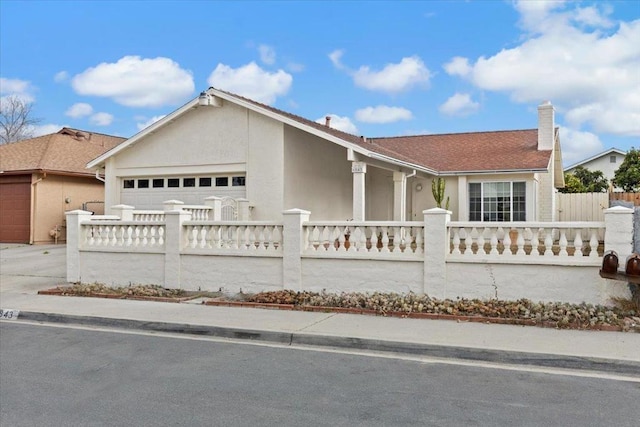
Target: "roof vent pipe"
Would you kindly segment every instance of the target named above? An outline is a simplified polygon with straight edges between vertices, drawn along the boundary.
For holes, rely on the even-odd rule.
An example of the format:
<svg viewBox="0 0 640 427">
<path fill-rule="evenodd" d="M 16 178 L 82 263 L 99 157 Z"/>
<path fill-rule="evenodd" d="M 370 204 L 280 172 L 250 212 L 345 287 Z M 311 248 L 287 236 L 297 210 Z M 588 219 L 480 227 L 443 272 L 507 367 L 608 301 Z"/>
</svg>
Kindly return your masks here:
<svg viewBox="0 0 640 427">
<path fill-rule="evenodd" d="M 330 127 L 331 118 L 332 117 L 327 115 L 325 118 L 325 126 Z"/>
</svg>

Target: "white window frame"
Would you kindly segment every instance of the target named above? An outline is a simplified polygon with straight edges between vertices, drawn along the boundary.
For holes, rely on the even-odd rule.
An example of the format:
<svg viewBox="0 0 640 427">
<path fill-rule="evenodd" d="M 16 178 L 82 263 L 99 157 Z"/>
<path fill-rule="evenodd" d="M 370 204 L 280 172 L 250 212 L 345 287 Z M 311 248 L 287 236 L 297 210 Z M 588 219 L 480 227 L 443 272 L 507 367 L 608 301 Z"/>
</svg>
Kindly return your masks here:
<svg viewBox="0 0 640 427">
<path fill-rule="evenodd" d="M 529 199 L 527 181 L 525 180 L 508 180 L 500 181 L 496 180 L 494 181 L 485 181 L 469 182 L 467 186 L 467 198 L 466 202 L 468 207 L 468 218 L 470 221 L 489 222 L 510 222 L 514 221 L 514 184 L 524 184 L 524 199 L 525 204 L 523 212 L 524 218 L 519 219 L 516 221 L 526 221 L 528 214 L 528 201 Z M 489 215 L 485 211 L 485 185 L 492 184 L 505 184 L 509 183 L 509 221 L 485 219 L 486 215 Z M 471 185 L 480 185 L 480 219 L 471 219 L 474 212 L 471 205 Z"/>
</svg>

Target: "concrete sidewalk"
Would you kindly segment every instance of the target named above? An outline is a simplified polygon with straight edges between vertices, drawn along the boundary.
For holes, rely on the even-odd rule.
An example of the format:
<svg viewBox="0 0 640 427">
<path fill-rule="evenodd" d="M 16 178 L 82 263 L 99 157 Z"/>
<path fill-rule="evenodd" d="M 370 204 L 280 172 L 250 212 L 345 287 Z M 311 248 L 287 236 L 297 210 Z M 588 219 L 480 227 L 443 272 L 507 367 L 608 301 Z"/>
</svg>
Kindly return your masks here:
<svg viewBox="0 0 640 427">
<path fill-rule="evenodd" d="M 463 359 L 512 364 L 542 366 L 621 373 L 640 377 L 640 334 L 634 333 L 564 330 L 506 325 L 470 323 L 440 320 L 390 318 L 352 314 L 323 313 L 208 306 L 191 303 L 163 303 L 159 302 L 37 295 L 37 290 L 50 288 L 64 282 L 64 246 L 2 247 L 0 251 L 0 308 L 21 310 L 19 320 L 68 323 L 214 336 L 229 338 L 258 340 L 296 345 L 324 346 L 417 354 L 426 356 Z"/>
</svg>

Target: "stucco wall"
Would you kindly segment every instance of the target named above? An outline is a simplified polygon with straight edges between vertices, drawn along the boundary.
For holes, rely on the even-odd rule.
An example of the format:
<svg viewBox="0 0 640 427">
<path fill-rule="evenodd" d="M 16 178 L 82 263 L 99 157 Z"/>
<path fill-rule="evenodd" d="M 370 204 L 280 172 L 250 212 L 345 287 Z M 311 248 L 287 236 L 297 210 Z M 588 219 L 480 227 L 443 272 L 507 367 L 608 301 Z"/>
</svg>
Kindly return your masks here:
<svg viewBox="0 0 640 427">
<path fill-rule="evenodd" d="M 461 296 L 468 298 L 494 298 L 512 300 L 526 298 L 536 301 L 559 301 L 573 303 L 589 302 L 599 304 L 607 304 L 612 296 L 629 296 L 625 283 L 602 279 L 599 275 L 599 267 L 567 266 L 463 263 L 447 262 L 447 283 L 444 295 L 439 295 L 427 289 L 427 293 L 438 298 L 454 298 Z"/>
<path fill-rule="evenodd" d="M 248 111 L 248 147 L 246 197 L 253 208 L 251 214 L 252 220 L 281 220 L 284 201 L 283 193 L 284 183 L 284 141 L 284 125 L 276 120 Z"/>
<path fill-rule="evenodd" d="M 49 231 L 58 225 L 61 229 L 59 241 L 66 241 L 65 218 L 65 212 L 70 210 L 81 209 L 84 202 L 104 200 L 104 184 L 93 177 L 86 178 L 63 176 L 59 176 L 48 174 L 44 179 L 36 183 L 33 187 L 35 213 L 34 217 L 32 234 L 34 243 L 53 243 L 54 239 L 49 235 Z M 103 214 L 103 205 L 93 204 L 87 207 L 97 214 Z M 69 203 L 65 203 L 68 198 Z"/>
<path fill-rule="evenodd" d="M 388 170 L 368 166 L 365 181 L 366 200 L 365 201 L 366 205 L 365 218 L 369 221 L 376 221 L 380 220 L 385 221 L 393 220 L 394 192 L 393 172 Z"/>
<path fill-rule="evenodd" d="M 335 220 L 346 220 L 352 217 L 352 203 L 353 185 L 351 169 L 351 162 L 347 161 L 347 149 L 289 126 L 285 126 L 284 135 L 284 210 L 296 208 L 312 211 L 312 219 Z"/>
<path fill-rule="evenodd" d="M 217 291 L 221 290 L 228 293 L 247 292 L 255 292 L 282 289 L 282 258 L 272 258 L 212 256 L 182 255 L 181 263 L 182 288 L 186 290 L 200 290 Z"/>
<path fill-rule="evenodd" d="M 389 292 L 406 293 L 411 292 L 422 293 L 423 262 L 405 262 L 362 260 L 322 259 L 302 258 L 302 281 L 304 289 L 317 292 L 324 290 L 331 293 L 350 292 Z"/>
<path fill-rule="evenodd" d="M 432 192 L 432 181 L 436 177 L 416 177 L 409 180 L 407 193 L 411 195 L 410 201 L 407 209 L 410 215 L 409 221 L 419 221 L 423 220 L 423 211 L 437 207 Z M 452 213 L 453 220 L 459 220 L 460 207 L 458 197 L 458 177 L 444 177 L 445 181 L 445 197 L 442 204 L 443 209 L 445 206 L 447 197 L 450 197 L 449 208 Z M 420 191 L 417 189 L 419 184 L 421 187 Z"/>
<path fill-rule="evenodd" d="M 164 267 L 165 255 L 149 253 L 124 253 L 112 252 L 82 251 L 79 265 L 81 282 L 86 283 L 100 283 L 111 286 L 127 286 L 131 284 L 149 284 L 156 285 L 164 283 Z"/>
</svg>

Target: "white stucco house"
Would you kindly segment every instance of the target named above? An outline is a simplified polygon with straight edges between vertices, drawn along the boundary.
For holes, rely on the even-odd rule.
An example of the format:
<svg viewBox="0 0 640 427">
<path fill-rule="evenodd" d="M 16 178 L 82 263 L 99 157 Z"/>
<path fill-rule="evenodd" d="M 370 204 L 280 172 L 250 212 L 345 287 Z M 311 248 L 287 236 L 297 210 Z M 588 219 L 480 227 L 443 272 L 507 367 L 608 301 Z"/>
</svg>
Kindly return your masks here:
<svg viewBox="0 0 640 427">
<path fill-rule="evenodd" d="M 605 178 L 611 183 L 616 171 L 624 161 L 626 155 L 625 151 L 615 148 L 611 148 L 588 158 L 580 161 L 565 168 L 564 173 L 572 173 L 577 167 L 581 166 L 591 171 L 602 171 Z M 620 188 L 619 191 L 623 191 Z"/>
<path fill-rule="evenodd" d="M 431 181 L 436 177 L 444 177 L 454 221 L 551 221 L 555 219 L 555 191 L 564 185 L 560 141 L 554 123 L 554 108 L 548 101 L 539 106 L 537 129 L 371 138 L 349 134 L 315 122 L 225 91 L 210 88 L 198 97 L 89 163 L 87 167 L 105 176 L 105 207 L 124 204 L 140 209 L 161 209 L 165 200 L 180 200 L 187 204 L 203 204 L 205 197 L 214 196 L 248 200 L 251 220 L 281 220 L 283 210 L 298 208 L 310 211 L 314 220 L 421 220 L 423 210 L 436 207 L 431 192 Z"/>
</svg>

